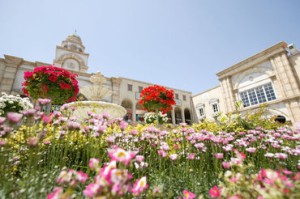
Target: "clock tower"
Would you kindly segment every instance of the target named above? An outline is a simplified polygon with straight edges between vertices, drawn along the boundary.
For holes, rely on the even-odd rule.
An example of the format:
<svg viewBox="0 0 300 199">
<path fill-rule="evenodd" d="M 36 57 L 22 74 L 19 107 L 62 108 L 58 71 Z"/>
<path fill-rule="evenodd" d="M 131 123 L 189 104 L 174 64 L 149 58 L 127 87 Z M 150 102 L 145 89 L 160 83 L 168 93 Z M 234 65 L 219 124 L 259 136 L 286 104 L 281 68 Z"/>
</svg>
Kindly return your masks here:
<svg viewBox="0 0 300 199">
<path fill-rule="evenodd" d="M 53 61 L 55 66 L 65 68 L 65 69 L 75 71 L 82 72 L 86 73 L 88 69 L 87 63 L 88 61 L 89 54 L 85 53 L 85 48 L 82 42 L 80 37 L 78 35 L 72 34 L 74 35 L 70 35 L 63 41 L 62 41 L 61 45 L 56 47 L 56 53 L 54 61 Z"/>
</svg>

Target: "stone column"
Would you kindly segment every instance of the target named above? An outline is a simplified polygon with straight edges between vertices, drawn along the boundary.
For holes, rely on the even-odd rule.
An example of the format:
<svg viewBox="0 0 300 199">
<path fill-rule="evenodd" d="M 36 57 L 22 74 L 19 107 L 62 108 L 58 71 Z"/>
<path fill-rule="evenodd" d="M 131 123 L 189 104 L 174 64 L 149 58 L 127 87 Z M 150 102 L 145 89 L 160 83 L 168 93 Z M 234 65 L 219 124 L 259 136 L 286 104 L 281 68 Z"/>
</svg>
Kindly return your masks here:
<svg viewBox="0 0 300 199">
<path fill-rule="evenodd" d="M 184 108 L 182 109 L 181 110 L 182 122 L 185 123 L 185 119 Z"/>
<path fill-rule="evenodd" d="M 224 109 L 225 113 L 227 113 L 231 112 L 235 110 L 234 104 L 236 100 L 233 94 L 233 90 L 231 81 L 230 77 L 225 77 L 224 79 L 220 80 L 221 82 L 221 86 L 224 98 L 225 105 Z"/>
<path fill-rule="evenodd" d="M 5 92 L 9 94 L 12 92 L 14 81 L 16 79 L 16 75 L 18 68 L 21 64 L 23 61 L 23 59 L 16 57 L 5 55 L 4 54 L 5 60 L 4 58 L 4 63 L 5 67 L 3 71 L 3 75 L 1 79 L 0 86 L 0 92 Z"/>
<path fill-rule="evenodd" d="M 113 78 L 115 77 L 111 78 L 112 84 L 112 103 L 114 103 L 120 105 L 121 101 L 120 103 L 120 87 L 121 79 L 119 78 Z"/>
<path fill-rule="evenodd" d="M 132 104 L 132 121 L 135 122 L 136 122 L 136 105 L 134 104 Z"/>
<path fill-rule="evenodd" d="M 282 92 L 282 97 L 287 98 L 295 97 L 300 95 L 300 89 L 296 79 L 295 74 L 292 69 L 292 67 L 289 62 L 286 54 L 284 52 L 279 55 L 271 59 L 271 62 L 274 67 L 276 75 L 279 80 L 281 84 Z"/>
<path fill-rule="evenodd" d="M 174 106 L 171 112 L 172 122 L 173 126 L 174 125 L 176 124 L 175 117 L 175 111 Z"/>
</svg>

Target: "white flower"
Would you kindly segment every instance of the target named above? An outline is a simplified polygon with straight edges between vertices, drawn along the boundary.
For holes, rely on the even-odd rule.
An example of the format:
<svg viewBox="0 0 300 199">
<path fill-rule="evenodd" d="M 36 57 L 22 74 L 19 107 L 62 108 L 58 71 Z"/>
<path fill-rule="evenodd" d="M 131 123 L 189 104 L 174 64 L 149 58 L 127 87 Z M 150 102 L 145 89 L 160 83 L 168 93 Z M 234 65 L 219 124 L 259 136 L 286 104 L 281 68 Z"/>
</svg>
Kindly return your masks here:
<svg viewBox="0 0 300 199">
<path fill-rule="evenodd" d="M 8 112 L 20 112 L 24 110 L 32 109 L 33 107 L 32 103 L 30 102 L 28 98 L 21 98 L 18 94 L 17 96 L 11 95 L 7 95 L 6 93 L 2 93 L 2 96 L 0 96 L 0 106 L 1 110 L 0 115 L 4 115 Z"/>
</svg>

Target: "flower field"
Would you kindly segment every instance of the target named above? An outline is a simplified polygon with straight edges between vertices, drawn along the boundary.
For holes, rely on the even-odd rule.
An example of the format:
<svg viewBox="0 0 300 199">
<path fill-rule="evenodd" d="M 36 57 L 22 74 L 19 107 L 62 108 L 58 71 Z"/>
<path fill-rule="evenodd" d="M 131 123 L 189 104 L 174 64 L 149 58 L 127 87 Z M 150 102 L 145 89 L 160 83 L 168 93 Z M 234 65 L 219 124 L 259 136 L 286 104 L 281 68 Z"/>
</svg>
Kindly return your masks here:
<svg viewBox="0 0 300 199">
<path fill-rule="evenodd" d="M 264 126 L 257 126 L 251 130 L 230 128 L 209 123 L 201 123 L 190 126 L 183 124 L 178 126 L 166 125 L 154 126 L 150 124 L 138 124 L 133 126 L 120 119 L 111 120 L 107 114 L 99 115 L 89 114 L 90 118 L 83 123 L 79 123 L 75 118 L 68 117 L 68 107 L 63 105 L 60 112 L 55 112 L 51 115 L 45 115 L 37 109 L 32 109 L 19 113 L 10 113 L 5 117 L 0 117 L 0 168 L 1 172 L 0 185 L 0 198 L 108 198 L 228 198 L 300 198 L 300 159 L 300 131 L 274 126 L 274 129 Z M 261 120 L 261 124 L 268 123 Z"/>
</svg>

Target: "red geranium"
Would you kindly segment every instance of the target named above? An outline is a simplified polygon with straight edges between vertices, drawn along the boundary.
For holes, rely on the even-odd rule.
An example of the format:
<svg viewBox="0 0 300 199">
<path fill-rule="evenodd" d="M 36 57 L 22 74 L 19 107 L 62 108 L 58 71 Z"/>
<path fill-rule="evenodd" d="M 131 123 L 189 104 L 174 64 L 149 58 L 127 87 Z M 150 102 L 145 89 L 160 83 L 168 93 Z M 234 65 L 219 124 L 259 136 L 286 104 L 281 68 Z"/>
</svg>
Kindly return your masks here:
<svg viewBox="0 0 300 199">
<path fill-rule="evenodd" d="M 151 111 L 161 111 L 164 113 L 168 112 L 168 111 L 172 110 L 172 105 L 176 104 L 174 100 L 174 92 L 173 90 L 169 90 L 162 86 L 156 85 L 152 86 L 150 86 L 143 89 L 140 95 L 141 100 L 140 98 L 139 104 L 141 104 L 146 110 Z"/>
<path fill-rule="evenodd" d="M 22 85 L 23 87 L 22 89 L 25 95 L 29 96 L 36 100 L 36 99 L 41 98 L 47 98 L 51 99 L 53 104 L 62 104 L 68 102 L 75 101 L 78 93 L 79 92 L 78 81 L 76 80 L 77 74 L 73 74 L 65 69 L 53 66 L 40 66 L 35 68 L 33 72 L 28 71 L 24 72 L 24 77 L 25 81 Z"/>
</svg>

